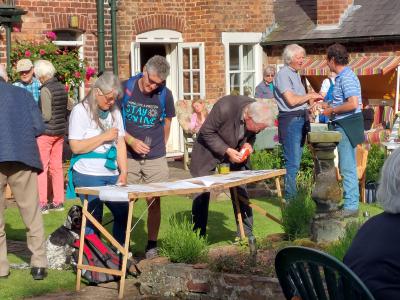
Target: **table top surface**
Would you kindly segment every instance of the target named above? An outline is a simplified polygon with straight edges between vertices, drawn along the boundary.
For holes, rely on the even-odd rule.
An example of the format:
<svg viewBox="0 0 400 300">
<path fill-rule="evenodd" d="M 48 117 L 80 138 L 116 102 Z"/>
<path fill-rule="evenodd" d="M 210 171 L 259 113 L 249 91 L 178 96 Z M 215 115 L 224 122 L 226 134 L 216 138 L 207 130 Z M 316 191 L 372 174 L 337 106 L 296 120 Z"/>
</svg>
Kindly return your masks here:
<svg viewBox="0 0 400 300">
<path fill-rule="evenodd" d="M 264 180 L 287 174 L 285 169 L 274 169 L 272 170 L 252 170 L 231 172 L 228 174 L 219 174 L 193 178 L 171 182 L 165 182 L 146 184 L 141 184 L 122 186 L 83 187 L 76 188 L 76 193 L 84 195 L 100 195 L 100 192 L 106 192 L 109 194 L 126 193 L 128 199 L 133 200 L 138 198 L 149 197 L 175 195 L 185 195 L 211 191 L 212 190 L 221 190 L 245 184 Z"/>
</svg>

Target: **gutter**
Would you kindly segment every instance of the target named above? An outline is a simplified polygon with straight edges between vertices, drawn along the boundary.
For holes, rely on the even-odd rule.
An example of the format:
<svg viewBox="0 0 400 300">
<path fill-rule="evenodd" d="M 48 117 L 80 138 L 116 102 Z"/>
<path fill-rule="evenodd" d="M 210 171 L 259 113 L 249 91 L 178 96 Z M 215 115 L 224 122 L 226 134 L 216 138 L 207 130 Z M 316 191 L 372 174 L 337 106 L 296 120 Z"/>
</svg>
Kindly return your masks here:
<svg viewBox="0 0 400 300">
<path fill-rule="evenodd" d="M 269 41 L 265 41 L 260 43 L 261 46 L 265 46 L 286 45 L 295 43 L 298 44 L 331 44 L 336 42 L 339 43 L 361 42 L 374 41 L 396 41 L 400 40 L 400 35 L 388 35 L 384 36 L 379 36 L 357 37 L 349 37 L 329 38 L 317 39 L 295 40 L 291 40 Z"/>
</svg>

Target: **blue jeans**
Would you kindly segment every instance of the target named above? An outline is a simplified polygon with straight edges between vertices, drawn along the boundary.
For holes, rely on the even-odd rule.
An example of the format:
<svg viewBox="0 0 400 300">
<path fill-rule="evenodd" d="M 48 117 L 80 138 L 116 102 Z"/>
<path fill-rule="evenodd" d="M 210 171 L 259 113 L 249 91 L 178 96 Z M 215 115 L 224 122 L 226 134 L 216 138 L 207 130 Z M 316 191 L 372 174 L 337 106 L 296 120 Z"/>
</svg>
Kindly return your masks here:
<svg viewBox="0 0 400 300">
<path fill-rule="evenodd" d="M 336 125 L 335 130 L 341 133 L 342 137 L 338 145 L 339 163 L 339 167 L 341 175 L 343 178 L 343 188 L 344 192 L 343 196 L 344 200 L 344 209 L 353 210 L 357 210 L 359 206 L 359 186 L 358 181 L 356 160 L 355 151 L 342 127 Z"/>
<path fill-rule="evenodd" d="M 112 233 L 114 238 L 122 245 L 125 243 L 125 237 L 128 214 L 128 202 L 104 202 L 113 215 L 114 221 Z M 112 185 L 116 183 L 118 179 L 118 176 L 94 176 L 82 174 L 73 170 L 73 178 L 75 187 L 84 187 L 97 186 Z M 98 196 L 90 196 L 88 198 L 88 210 L 98 222 L 102 223 L 103 209 L 103 203 Z M 99 231 L 94 227 L 92 223 L 87 222 L 85 234 L 90 234 L 95 233 L 99 235 Z M 82 203 L 84 199 L 84 195 L 79 195 Z"/>
<path fill-rule="evenodd" d="M 286 125 L 286 128 L 282 128 L 282 130 L 285 130 L 285 136 L 282 141 L 284 159 L 285 163 L 286 173 L 284 181 L 285 183 L 285 196 L 286 200 L 290 200 L 292 198 L 296 196 L 297 192 L 296 179 L 300 166 L 302 156 L 306 133 L 305 127 L 306 123 L 305 119 L 302 115 L 297 117 L 293 117 Z"/>
</svg>

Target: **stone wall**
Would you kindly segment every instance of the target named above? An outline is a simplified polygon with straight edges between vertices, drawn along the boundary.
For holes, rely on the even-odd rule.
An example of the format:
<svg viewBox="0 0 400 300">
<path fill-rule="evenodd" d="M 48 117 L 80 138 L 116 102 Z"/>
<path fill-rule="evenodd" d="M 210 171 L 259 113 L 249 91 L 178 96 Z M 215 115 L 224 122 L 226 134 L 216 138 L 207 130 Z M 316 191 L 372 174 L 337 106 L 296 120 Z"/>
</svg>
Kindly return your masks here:
<svg viewBox="0 0 400 300">
<path fill-rule="evenodd" d="M 282 292 L 277 278 L 272 278 L 257 276 L 232 274 L 214 273 L 206 269 L 195 268 L 195 266 L 183 264 L 159 263 L 152 263 L 143 269 L 139 278 L 140 286 L 140 290 L 142 294 L 163 296 L 168 297 L 178 297 L 184 299 L 227 299 L 231 300 L 242 299 L 250 299 L 254 300 L 261 299 L 267 299 L 276 300 L 285 299 Z"/>
</svg>

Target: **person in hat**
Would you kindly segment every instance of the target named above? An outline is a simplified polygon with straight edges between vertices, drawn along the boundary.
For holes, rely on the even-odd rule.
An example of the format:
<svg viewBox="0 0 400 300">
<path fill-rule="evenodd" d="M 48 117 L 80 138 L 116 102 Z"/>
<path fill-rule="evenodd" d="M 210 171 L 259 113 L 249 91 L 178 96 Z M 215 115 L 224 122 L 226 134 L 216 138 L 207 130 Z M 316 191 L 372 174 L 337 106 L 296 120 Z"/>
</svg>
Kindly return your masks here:
<svg viewBox="0 0 400 300">
<path fill-rule="evenodd" d="M 34 77 L 34 70 L 32 61 L 28 59 L 22 59 L 17 62 L 17 66 L 16 69 L 19 74 L 20 79 L 15 82 L 14 85 L 25 89 L 30 92 L 33 96 L 36 103 L 38 103 L 40 98 L 40 88 L 41 84 L 40 84 L 39 80 Z"/>
</svg>

